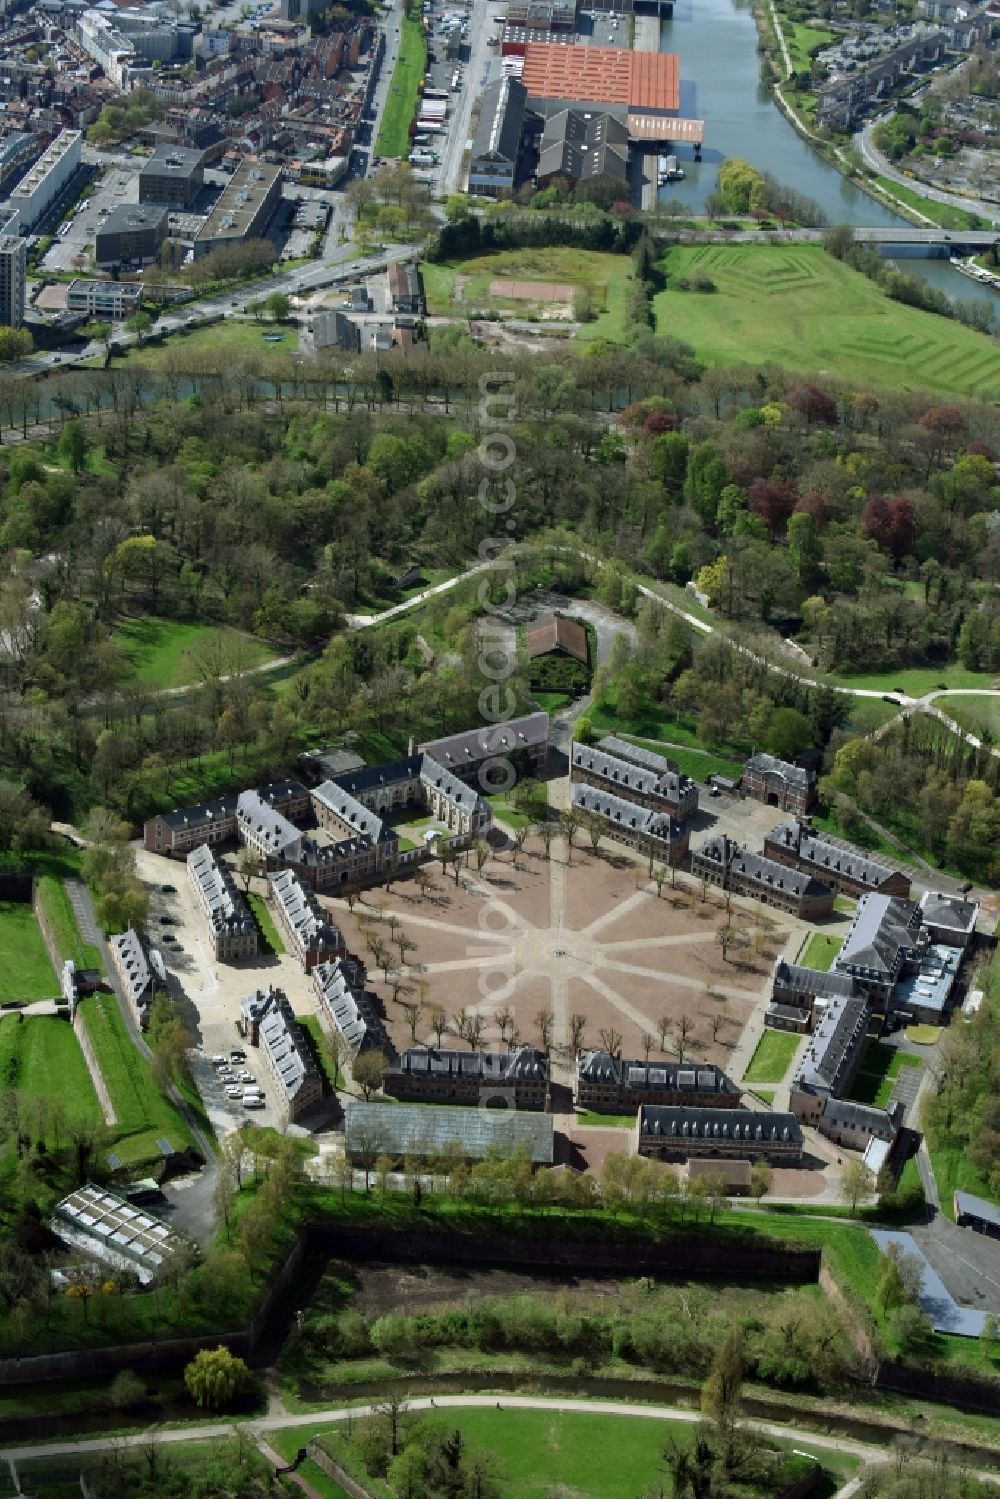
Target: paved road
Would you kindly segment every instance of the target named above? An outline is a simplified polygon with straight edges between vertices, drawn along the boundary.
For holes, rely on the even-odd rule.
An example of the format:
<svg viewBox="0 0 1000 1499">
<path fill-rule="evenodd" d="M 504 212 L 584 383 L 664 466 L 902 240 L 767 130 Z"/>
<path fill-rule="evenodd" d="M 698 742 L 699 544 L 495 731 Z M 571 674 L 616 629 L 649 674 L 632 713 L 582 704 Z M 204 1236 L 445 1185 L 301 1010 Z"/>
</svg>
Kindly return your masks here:
<svg viewBox="0 0 1000 1499">
<path fill-rule="evenodd" d="M 880 122 L 876 120 L 864 126 L 854 137 L 854 144 L 860 152 L 865 163 L 887 179 L 931 200 L 978 215 L 994 225 L 1000 226 L 996 204 L 938 189 L 920 180 L 907 176 L 893 165 L 879 150 L 874 141 L 874 132 Z M 992 243 L 995 236 L 987 233 L 987 243 Z M 960 236 L 964 243 L 967 232 L 963 232 Z"/>
</svg>

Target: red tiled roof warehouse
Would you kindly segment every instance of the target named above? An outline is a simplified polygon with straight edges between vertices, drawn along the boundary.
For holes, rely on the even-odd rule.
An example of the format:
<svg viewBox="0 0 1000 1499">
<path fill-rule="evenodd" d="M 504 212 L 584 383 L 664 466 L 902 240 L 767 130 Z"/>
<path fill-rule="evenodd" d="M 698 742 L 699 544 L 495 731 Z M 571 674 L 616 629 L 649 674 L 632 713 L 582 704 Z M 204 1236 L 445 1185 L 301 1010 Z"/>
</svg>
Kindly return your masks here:
<svg viewBox="0 0 1000 1499">
<path fill-rule="evenodd" d="M 522 81 L 531 97 L 620 105 L 649 112 L 677 112 L 680 100 L 678 56 L 670 53 L 635 52 L 625 49 L 533 42 L 526 45 Z"/>
</svg>

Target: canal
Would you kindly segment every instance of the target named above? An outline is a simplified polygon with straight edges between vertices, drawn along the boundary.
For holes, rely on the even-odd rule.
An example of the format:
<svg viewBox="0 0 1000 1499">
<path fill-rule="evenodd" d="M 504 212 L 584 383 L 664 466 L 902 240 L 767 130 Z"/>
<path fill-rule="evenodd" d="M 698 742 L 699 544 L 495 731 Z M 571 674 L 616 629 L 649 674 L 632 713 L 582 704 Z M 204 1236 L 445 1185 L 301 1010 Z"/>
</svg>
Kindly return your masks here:
<svg viewBox="0 0 1000 1499">
<path fill-rule="evenodd" d="M 785 185 L 810 197 L 824 210 L 831 222 L 887 228 L 907 222 L 868 196 L 823 159 L 791 125 L 760 80 L 757 27 L 748 0 L 675 0 L 673 16 L 661 21 L 660 50 L 677 52 L 680 58 L 681 92 L 680 115 L 705 120 L 705 144 L 701 163 L 694 161 L 691 147 L 673 147 L 686 174 L 684 181 L 667 184 L 658 192 L 659 201 L 678 200 L 693 211 L 703 207 L 707 194 L 715 189 L 717 169 L 726 156 L 741 156 Z M 945 260 L 907 259 L 904 269 L 922 275 L 956 301 L 992 301 L 1000 314 L 999 295 L 957 274 Z"/>
</svg>

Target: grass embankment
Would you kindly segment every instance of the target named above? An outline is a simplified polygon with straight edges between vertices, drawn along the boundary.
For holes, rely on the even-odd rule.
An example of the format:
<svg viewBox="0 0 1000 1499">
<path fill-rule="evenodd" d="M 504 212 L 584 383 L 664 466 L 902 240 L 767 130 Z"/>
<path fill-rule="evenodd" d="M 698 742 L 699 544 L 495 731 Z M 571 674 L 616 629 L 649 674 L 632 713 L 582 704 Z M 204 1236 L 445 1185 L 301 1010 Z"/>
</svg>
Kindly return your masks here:
<svg viewBox="0 0 1000 1499">
<path fill-rule="evenodd" d="M 194 1143 L 183 1118 L 161 1092 L 154 1079 L 150 1062 L 140 1054 L 127 1032 L 115 997 L 110 994 L 96 994 L 83 999 L 80 1009 L 85 1028 L 107 1088 L 116 1119 L 115 1153 L 124 1164 L 161 1159 L 161 1152 L 155 1142 L 164 1137 L 177 1152 Z"/>
<path fill-rule="evenodd" d="M 552 246 L 501 251 L 468 258 L 423 264 L 422 271 L 429 312 L 436 315 L 458 317 L 491 311 L 510 318 L 545 321 L 566 320 L 572 316 L 571 304 L 530 297 L 517 298 L 492 292 L 493 280 L 553 283 L 570 288 L 570 303 L 574 290 L 586 292 L 596 315 L 593 321 L 579 325 L 578 339 L 586 340 L 601 338 L 624 342 L 628 329 L 626 303 L 631 264 L 629 257 L 568 247 Z"/>
<path fill-rule="evenodd" d="M 904 1068 L 922 1066 L 919 1058 L 876 1041 L 869 1041 L 860 1063 L 859 1068 L 847 1096 L 858 1102 L 883 1108 L 888 1104 L 897 1077 Z"/>
<path fill-rule="evenodd" d="M 100 1123 L 102 1116 L 89 1074 L 76 1036 L 67 1017 L 38 1015 L 20 1018 L 14 1013 L 0 1018 L 0 1074 L 5 1088 L 16 1089 L 19 1095 L 39 1100 L 42 1114 L 48 1120 L 44 1131 L 47 1146 L 66 1144 L 66 1126 L 82 1123 Z"/>
<path fill-rule="evenodd" d="M 670 249 L 662 262 L 670 281 L 653 302 L 659 327 L 692 344 L 700 358 L 724 364 L 742 364 L 750 347 L 759 362 L 775 361 L 788 369 L 823 372 L 853 382 L 862 368 L 868 384 L 897 389 L 931 388 L 938 392 L 1000 400 L 1000 350 L 993 340 L 954 321 L 894 302 L 864 276 L 830 257 L 821 246 L 711 245 Z M 677 279 L 698 272 L 708 275 L 718 288 L 713 295 L 678 290 Z"/>
<path fill-rule="evenodd" d="M 286 949 L 264 898 L 259 894 L 249 892 L 247 899 L 258 926 L 261 939 L 261 948 L 277 956 L 284 955 Z"/>
<path fill-rule="evenodd" d="M 77 969 L 104 969 L 99 951 L 94 945 L 83 940 L 68 894 L 62 880 L 52 875 L 44 875 L 39 878 L 37 886 L 37 897 L 55 944 L 63 961 L 71 958 Z"/>
<path fill-rule="evenodd" d="M 161 689 L 185 687 L 219 675 L 231 675 L 256 668 L 274 657 L 273 647 L 231 629 L 206 626 L 152 617 L 122 620 L 115 629 L 113 639 L 131 664 L 138 680 L 147 687 Z"/>
<path fill-rule="evenodd" d="M 765 1030 L 758 1042 L 744 1075 L 744 1081 L 751 1083 L 778 1084 L 783 1081 L 802 1039 L 798 1033 L 773 1030 Z"/>
<path fill-rule="evenodd" d="M 803 966 L 820 971 L 829 971 L 837 954 L 842 946 L 842 939 L 822 933 L 813 933 L 801 957 L 800 961 Z"/>
<path fill-rule="evenodd" d="M 54 999 L 60 992 L 59 983 L 50 961 L 31 905 L 26 902 L 0 901 L 0 1001 L 18 1000 L 28 1002 L 41 999 Z"/>
<path fill-rule="evenodd" d="M 950 230 L 983 227 L 982 219 L 957 206 L 942 202 L 923 195 L 916 187 L 912 188 L 876 173 L 873 179 L 884 192 L 914 210 L 939 227 Z"/>
<path fill-rule="evenodd" d="M 419 84 L 425 73 L 427 58 L 427 47 L 419 0 L 412 0 L 402 21 L 399 47 L 375 147 L 375 155 L 406 159 L 410 152 L 410 128 L 417 113 Z"/>
<path fill-rule="evenodd" d="M 935 706 L 952 718 L 965 730 L 981 737 L 986 736 L 993 744 L 1000 740 L 1000 697 L 974 696 L 942 697 L 935 700 Z"/>
</svg>

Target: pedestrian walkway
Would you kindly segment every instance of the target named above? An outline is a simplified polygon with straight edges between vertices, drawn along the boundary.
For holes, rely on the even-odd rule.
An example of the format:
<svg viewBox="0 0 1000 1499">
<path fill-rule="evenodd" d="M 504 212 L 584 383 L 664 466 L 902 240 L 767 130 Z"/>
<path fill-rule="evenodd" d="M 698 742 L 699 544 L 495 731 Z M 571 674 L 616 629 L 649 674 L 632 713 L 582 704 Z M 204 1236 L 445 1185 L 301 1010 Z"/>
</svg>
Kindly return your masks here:
<svg viewBox="0 0 1000 1499">
<path fill-rule="evenodd" d="M 97 947 L 101 946 L 101 934 L 97 926 L 92 900 L 86 886 L 79 878 L 69 877 L 63 882 L 72 907 L 82 939 L 86 942 Z"/>
</svg>

